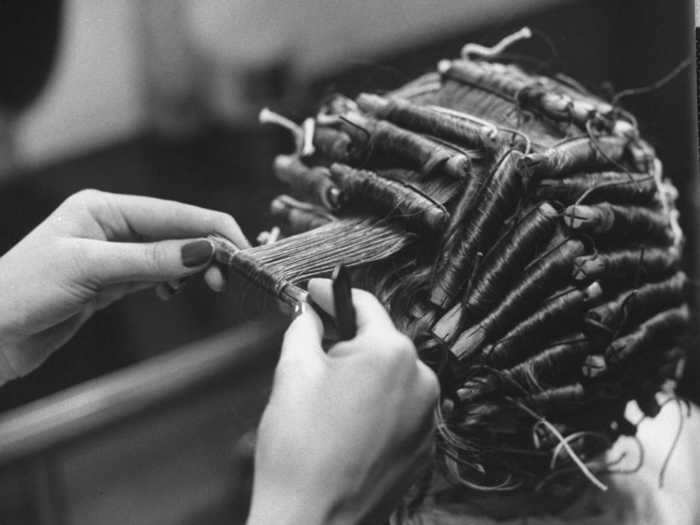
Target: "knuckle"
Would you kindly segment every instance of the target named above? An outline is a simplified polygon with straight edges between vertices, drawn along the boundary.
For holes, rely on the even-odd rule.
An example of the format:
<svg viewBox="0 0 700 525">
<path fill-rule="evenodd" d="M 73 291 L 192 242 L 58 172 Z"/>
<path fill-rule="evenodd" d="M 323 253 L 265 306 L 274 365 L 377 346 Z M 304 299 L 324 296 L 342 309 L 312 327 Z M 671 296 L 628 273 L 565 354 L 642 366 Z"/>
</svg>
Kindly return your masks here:
<svg viewBox="0 0 700 525">
<path fill-rule="evenodd" d="M 154 273 L 161 271 L 164 267 L 165 258 L 163 250 L 159 243 L 145 244 L 145 257 L 146 263 L 153 272 Z"/>
<path fill-rule="evenodd" d="M 230 232 L 239 230 L 239 226 L 236 220 L 229 214 L 224 212 L 214 211 L 211 216 L 211 230 L 221 234 L 228 235 Z"/>
<path fill-rule="evenodd" d="M 217 220 L 221 225 L 229 229 L 233 228 L 238 230 L 239 225 L 232 215 L 222 212 L 216 212 Z"/>
<path fill-rule="evenodd" d="M 73 243 L 71 249 L 71 253 L 75 261 L 83 261 L 85 262 L 84 266 L 90 267 L 100 263 L 100 252 L 95 247 L 93 242 L 80 242 L 78 243 Z"/>
<path fill-rule="evenodd" d="M 101 268 L 104 262 L 101 251 L 92 242 L 72 239 L 65 239 L 59 241 L 55 249 L 57 253 L 62 253 L 65 257 L 61 257 L 61 263 L 65 265 L 66 270 L 77 282 L 85 284 L 89 286 L 100 286 L 102 278 L 96 269 Z"/>
<path fill-rule="evenodd" d="M 357 307 L 363 309 L 368 308 L 375 307 L 380 304 L 376 296 L 369 292 L 365 290 L 361 289 L 353 289 L 353 301 Z"/>
<path fill-rule="evenodd" d="M 390 369 L 394 373 L 408 374 L 415 370 L 417 359 L 414 345 L 408 338 L 396 331 L 394 334 L 378 337 L 368 343 L 367 346 L 377 350 L 372 352 L 377 365 Z"/>
<path fill-rule="evenodd" d="M 79 191 L 71 195 L 64 201 L 64 205 L 73 206 L 86 206 L 104 197 L 104 193 L 98 190 L 94 189 L 88 188 Z"/>
<path fill-rule="evenodd" d="M 391 337 L 387 344 L 387 348 L 394 358 L 400 361 L 416 362 L 415 361 L 417 357 L 415 347 L 412 341 L 405 335 L 399 332 L 395 332 Z"/>
</svg>

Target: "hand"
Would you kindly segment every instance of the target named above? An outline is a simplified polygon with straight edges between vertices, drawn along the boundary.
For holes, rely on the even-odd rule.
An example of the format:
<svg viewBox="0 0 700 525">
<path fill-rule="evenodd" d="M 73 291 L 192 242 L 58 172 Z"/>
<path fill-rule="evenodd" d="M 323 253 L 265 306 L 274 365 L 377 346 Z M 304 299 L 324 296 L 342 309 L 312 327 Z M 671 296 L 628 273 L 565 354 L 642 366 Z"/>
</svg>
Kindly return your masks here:
<svg viewBox="0 0 700 525">
<path fill-rule="evenodd" d="M 129 293 L 166 281 L 182 278 L 207 268 L 211 260 L 213 248 L 203 236 L 213 233 L 222 234 L 243 248 L 248 243 L 233 218 L 226 214 L 179 203 L 144 197 L 121 195 L 85 190 L 68 198 L 43 222 L 0 259 L 0 384 L 26 374 L 38 366 L 56 349 L 66 342 L 91 315 Z M 225 284 L 218 268 L 210 266 L 205 277 L 211 288 L 220 289 Z"/>
<path fill-rule="evenodd" d="M 357 311 L 358 333 L 354 339 L 336 344 L 325 354 L 321 346 L 323 328 L 318 316 L 309 308 L 293 321 L 286 333 L 270 400 L 259 427 L 253 493 L 249 525 L 267 524 L 378 523 L 389 515 L 429 458 L 432 448 L 433 423 L 432 412 L 439 394 L 438 382 L 432 371 L 419 361 L 411 341 L 396 330 L 385 310 L 371 294 L 353 289 L 353 302 Z M 309 284 L 310 295 L 315 302 L 332 315 L 332 292 L 329 280 L 314 279 Z"/>
</svg>

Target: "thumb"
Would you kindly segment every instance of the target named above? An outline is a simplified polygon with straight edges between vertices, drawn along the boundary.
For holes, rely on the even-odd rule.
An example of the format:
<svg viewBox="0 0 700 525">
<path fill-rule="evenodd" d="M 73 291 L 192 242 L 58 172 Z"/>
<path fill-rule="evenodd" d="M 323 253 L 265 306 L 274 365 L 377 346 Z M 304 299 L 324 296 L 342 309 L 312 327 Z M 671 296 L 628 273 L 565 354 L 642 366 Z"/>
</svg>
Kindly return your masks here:
<svg viewBox="0 0 700 525">
<path fill-rule="evenodd" d="M 325 355 L 322 346 L 323 328 L 322 321 L 309 305 L 302 303 L 302 312 L 290 325 L 285 334 L 282 346 L 278 368 L 287 367 L 294 368 L 321 361 Z"/>
<path fill-rule="evenodd" d="M 214 245 L 210 240 L 202 238 L 185 240 L 168 240 L 150 243 L 137 243 L 98 241 L 90 240 L 87 249 L 87 275 L 104 284 L 113 284 L 127 282 L 159 282 L 181 278 L 201 270 L 211 262 L 214 254 Z"/>
</svg>

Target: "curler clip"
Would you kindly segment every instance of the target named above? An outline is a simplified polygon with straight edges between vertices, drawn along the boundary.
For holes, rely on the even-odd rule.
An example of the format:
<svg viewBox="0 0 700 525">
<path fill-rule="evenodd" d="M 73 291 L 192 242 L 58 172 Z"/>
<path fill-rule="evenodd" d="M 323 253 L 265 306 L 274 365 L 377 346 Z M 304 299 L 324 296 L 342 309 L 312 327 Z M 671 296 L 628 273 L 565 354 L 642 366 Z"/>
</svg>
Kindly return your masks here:
<svg viewBox="0 0 700 525">
<path fill-rule="evenodd" d="M 494 58 L 501 54 L 509 47 L 521 40 L 532 38 L 532 32 L 529 27 L 524 27 L 519 30 L 505 37 L 493 46 L 489 47 L 474 43 L 468 43 L 462 48 L 461 55 L 463 59 L 484 58 Z"/>
</svg>

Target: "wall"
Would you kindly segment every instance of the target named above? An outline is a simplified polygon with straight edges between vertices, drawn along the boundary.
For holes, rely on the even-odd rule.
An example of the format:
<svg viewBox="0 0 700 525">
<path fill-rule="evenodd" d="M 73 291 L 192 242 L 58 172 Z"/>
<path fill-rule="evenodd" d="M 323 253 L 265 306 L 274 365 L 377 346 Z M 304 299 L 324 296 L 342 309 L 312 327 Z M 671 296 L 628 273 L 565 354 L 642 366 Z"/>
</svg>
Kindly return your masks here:
<svg viewBox="0 0 700 525">
<path fill-rule="evenodd" d="M 139 32 L 134 20 L 134 0 L 67 0 L 65 4 L 62 41 L 53 74 L 41 97 L 21 118 L 16 129 L 16 152 L 22 164 L 35 164 L 73 153 L 77 150 L 99 144 L 130 133 L 142 124 L 141 83 L 139 61 Z"/>
<path fill-rule="evenodd" d="M 235 106 L 236 70 L 254 65 L 261 67 L 285 53 L 294 62 L 297 74 L 306 77 L 338 69 L 358 61 L 370 60 L 375 51 L 407 46 L 443 32 L 472 29 L 496 16 L 505 21 L 521 12 L 556 2 L 552 0 L 441 0 L 395 0 L 342 2 L 338 0 L 290 0 L 283 2 L 268 0 L 66 0 L 61 47 L 54 73 L 42 97 L 21 119 L 16 130 L 16 148 L 19 162 L 24 165 L 42 164 L 127 135 L 141 128 L 150 116 L 148 110 L 159 101 L 143 96 L 146 85 L 144 63 L 161 76 L 161 88 L 176 90 L 175 96 L 185 101 L 201 80 L 182 57 L 183 48 L 174 51 L 179 59 L 162 61 L 174 40 L 170 33 L 179 31 L 187 34 L 186 51 L 211 57 L 219 65 L 218 94 L 232 99 L 228 104 Z M 164 50 L 161 37 L 144 38 L 144 27 L 163 32 L 168 41 Z M 185 21 L 171 21 L 173 7 L 179 7 Z M 154 69 L 153 58 L 162 63 Z"/>
</svg>

